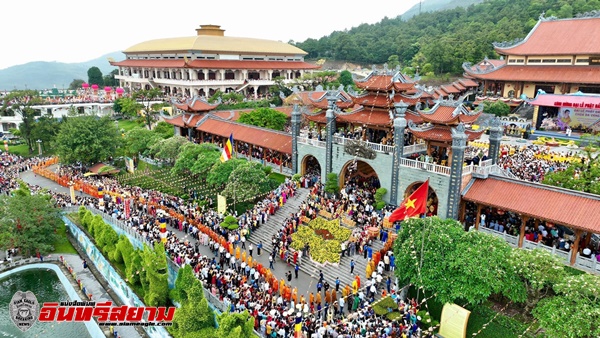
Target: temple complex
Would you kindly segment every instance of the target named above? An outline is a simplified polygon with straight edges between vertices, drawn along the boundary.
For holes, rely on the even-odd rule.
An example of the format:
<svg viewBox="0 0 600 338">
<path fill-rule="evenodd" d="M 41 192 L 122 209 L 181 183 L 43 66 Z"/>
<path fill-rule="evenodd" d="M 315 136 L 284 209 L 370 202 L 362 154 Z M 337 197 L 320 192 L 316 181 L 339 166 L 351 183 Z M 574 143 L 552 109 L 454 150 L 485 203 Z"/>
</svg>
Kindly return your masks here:
<svg viewBox="0 0 600 338">
<path fill-rule="evenodd" d="M 600 18 L 597 14 L 593 15 L 567 19 L 546 18 L 542 16 L 526 37 L 512 41 L 494 44 L 495 51 L 502 56 L 502 60 L 485 60 L 475 65 L 468 63 L 463 64 L 465 75 L 481 83 L 483 97 L 478 98 L 478 102 L 493 97 L 494 100 L 500 99 L 510 105 L 516 106 L 520 104 L 522 99 L 533 99 L 539 94 L 561 95 L 535 104 L 533 115 L 533 127 L 540 128 L 545 118 L 558 119 L 560 114 L 565 114 L 563 107 L 582 108 L 578 115 L 583 117 L 592 114 L 597 118 L 579 122 L 565 122 L 561 129 L 565 129 L 567 125 L 585 128 L 600 118 L 600 110 L 586 111 L 597 108 L 579 107 L 580 100 L 567 95 L 580 92 L 584 94 L 600 94 L 600 26 Z"/>
<path fill-rule="evenodd" d="M 197 95 L 207 97 L 217 91 L 226 92 L 235 91 L 256 97 L 268 93 L 268 88 L 275 83 L 275 79 L 281 77 L 285 83 L 299 78 L 305 73 L 319 68 L 319 66 L 304 62 L 304 57 L 307 53 L 297 47 L 281 42 L 261 39 L 232 37 L 225 36 L 225 31 L 217 25 L 202 25 L 196 30 L 197 36 L 150 40 L 139 43 L 125 50 L 126 59 L 121 61 L 110 61 L 111 65 L 119 67 L 119 74 L 114 77 L 120 81 L 120 86 L 131 90 L 157 88 L 162 89 L 166 95 L 192 97 Z"/>
</svg>

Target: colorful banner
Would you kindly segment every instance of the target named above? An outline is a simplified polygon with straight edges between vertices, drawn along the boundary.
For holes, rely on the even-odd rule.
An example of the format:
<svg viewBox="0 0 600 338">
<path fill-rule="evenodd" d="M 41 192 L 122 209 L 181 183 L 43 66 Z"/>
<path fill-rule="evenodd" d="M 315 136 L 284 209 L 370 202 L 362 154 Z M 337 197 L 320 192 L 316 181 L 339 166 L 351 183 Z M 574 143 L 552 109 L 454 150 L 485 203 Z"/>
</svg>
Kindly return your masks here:
<svg viewBox="0 0 600 338">
<path fill-rule="evenodd" d="M 217 209 L 218 213 L 223 214 L 225 214 L 227 206 L 226 199 L 226 197 L 222 195 L 218 194 L 217 197 Z"/>
<path fill-rule="evenodd" d="M 557 124 L 561 125 L 568 125 L 574 127 L 582 126 L 587 128 L 599 122 L 600 122 L 600 110 L 580 108 L 575 108 L 568 107 L 559 109 L 558 118 Z"/>
<path fill-rule="evenodd" d="M 126 199 L 124 200 L 125 214 L 125 219 L 129 219 L 130 215 L 131 208 L 130 204 L 131 200 L 130 199 Z"/>
<path fill-rule="evenodd" d="M 129 173 L 134 173 L 135 170 L 134 163 L 133 159 L 128 157 L 125 157 L 125 162 L 126 168 Z"/>
</svg>

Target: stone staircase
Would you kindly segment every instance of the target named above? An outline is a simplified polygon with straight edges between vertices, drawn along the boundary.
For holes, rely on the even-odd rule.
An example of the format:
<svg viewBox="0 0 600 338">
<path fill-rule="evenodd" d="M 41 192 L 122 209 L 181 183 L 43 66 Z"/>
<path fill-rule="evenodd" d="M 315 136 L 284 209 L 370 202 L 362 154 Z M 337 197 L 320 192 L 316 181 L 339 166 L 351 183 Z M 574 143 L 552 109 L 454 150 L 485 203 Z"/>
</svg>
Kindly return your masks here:
<svg viewBox="0 0 600 338">
<path fill-rule="evenodd" d="M 273 248 L 271 240 L 272 236 L 277 233 L 283 224 L 284 220 L 289 217 L 291 213 L 296 213 L 299 211 L 301 203 L 306 200 L 309 194 L 309 189 L 300 188 L 296 191 L 296 195 L 294 197 L 287 200 L 286 204 L 275 213 L 275 215 L 271 215 L 265 224 L 261 225 L 257 230 L 252 232 L 248 239 L 249 242 L 253 243 L 255 247 L 261 240 L 263 244 L 263 252 L 271 253 Z"/>
<path fill-rule="evenodd" d="M 314 284 L 316 284 L 319 277 L 319 269 L 323 272 L 325 280 L 328 281 L 332 288 L 335 288 L 335 279 L 339 278 L 343 288 L 346 284 L 351 285 L 357 273 L 361 279 L 361 289 L 366 278 L 366 267 L 369 259 L 363 258 L 363 254 L 357 254 L 351 257 L 346 256 L 342 257 L 338 266 L 327 264 L 320 266 L 312 261 L 307 257 L 302 257 L 300 266 L 300 270 L 308 274 L 315 279 Z M 300 205 L 308 197 L 309 189 L 300 188 L 295 196 L 290 200 L 274 215 L 269 217 L 267 222 L 249 236 L 248 241 L 256 246 L 262 240 L 264 254 L 268 254 L 272 252 L 273 247 L 271 243 L 271 237 L 279 231 L 285 219 L 289 217 L 291 213 L 295 213 L 299 211 Z M 383 249 L 383 241 L 375 240 L 372 247 L 373 252 Z M 354 274 L 350 274 L 350 262 L 353 258 L 355 262 Z"/>
</svg>

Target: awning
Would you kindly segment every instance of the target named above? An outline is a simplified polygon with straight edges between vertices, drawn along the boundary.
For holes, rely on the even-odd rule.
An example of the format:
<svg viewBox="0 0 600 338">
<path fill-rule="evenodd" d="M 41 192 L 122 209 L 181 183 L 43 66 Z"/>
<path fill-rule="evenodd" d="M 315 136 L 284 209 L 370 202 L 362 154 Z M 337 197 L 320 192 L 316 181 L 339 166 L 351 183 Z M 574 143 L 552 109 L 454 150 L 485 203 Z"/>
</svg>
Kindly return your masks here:
<svg viewBox="0 0 600 338">
<path fill-rule="evenodd" d="M 600 95 L 591 95 L 580 93 L 565 95 L 553 94 L 538 94 L 535 99 L 529 101 L 530 105 L 556 107 L 565 107 L 589 109 L 595 109 L 600 110 Z"/>
</svg>

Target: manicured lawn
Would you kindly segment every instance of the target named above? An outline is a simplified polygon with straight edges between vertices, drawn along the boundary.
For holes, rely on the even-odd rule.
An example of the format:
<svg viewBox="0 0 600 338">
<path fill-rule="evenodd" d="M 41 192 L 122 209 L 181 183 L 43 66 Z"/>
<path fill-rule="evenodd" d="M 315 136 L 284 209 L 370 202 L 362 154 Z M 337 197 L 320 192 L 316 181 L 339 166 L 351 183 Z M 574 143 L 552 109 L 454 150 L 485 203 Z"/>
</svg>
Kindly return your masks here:
<svg viewBox="0 0 600 338">
<path fill-rule="evenodd" d="M 63 223 L 57 230 L 57 232 L 60 236 L 60 239 L 56 241 L 53 243 L 54 249 L 53 253 L 70 254 L 77 254 L 77 252 L 70 242 L 67 238 L 66 231 L 66 227 Z"/>
<path fill-rule="evenodd" d="M 126 132 L 136 127 L 141 127 L 145 125 L 138 123 L 134 120 L 119 120 L 118 123 L 119 129 L 124 129 Z"/>
<path fill-rule="evenodd" d="M 25 144 L 20 144 L 18 145 L 9 145 L 9 153 L 15 154 L 21 156 L 28 157 L 30 156 L 27 145 Z M 33 156 L 37 155 L 37 152 L 34 152 Z"/>
<path fill-rule="evenodd" d="M 29 153 L 27 145 L 24 142 L 23 144 L 13 145 L 9 145 L 9 153 L 10 153 L 25 157 L 31 157 L 38 156 L 38 151 L 37 144 L 35 145 L 33 153 Z M 52 149 L 48 149 L 43 151 L 42 155 L 45 156 L 53 155 L 54 154 L 54 150 Z M 2 152 L 4 149 L 3 144 L 2 147 Z"/>
<path fill-rule="evenodd" d="M 160 167 L 153 165 L 142 160 L 139 160 L 137 164 L 137 169 L 135 170 L 143 170 L 147 169 L 152 170 L 156 170 L 160 169 Z"/>
</svg>

